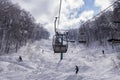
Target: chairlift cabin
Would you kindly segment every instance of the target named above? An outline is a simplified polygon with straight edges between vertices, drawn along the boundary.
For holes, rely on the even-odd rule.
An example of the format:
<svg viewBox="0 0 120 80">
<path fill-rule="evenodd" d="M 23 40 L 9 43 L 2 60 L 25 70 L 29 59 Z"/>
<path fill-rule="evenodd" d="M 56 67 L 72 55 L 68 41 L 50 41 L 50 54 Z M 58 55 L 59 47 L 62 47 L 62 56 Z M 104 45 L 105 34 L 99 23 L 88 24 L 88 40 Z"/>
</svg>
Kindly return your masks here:
<svg viewBox="0 0 120 80">
<path fill-rule="evenodd" d="M 78 41 L 80 43 L 86 44 L 87 42 L 86 36 L 85 32 L 80 32 L 80 35 Z"/>
<path fill-rule="evenodd" d="M 112 22 L 116 23 L 120 23 L 120 8 L 115 8 L 113 12 L 113 19 L 114 21 Z"/>
<path fill-rule="evenodd" d="M 57 35 L 53 36 L 53 44 L 52 42 L 54 53 L 66 53 L 68 48 L 68 44 L 67 37 L 65 34 L 55 34 Z"/>
<path fill-rule="evenodd" d="M 113 44 L 115 44 L 120 43 L 120 32 L 119 31 L 115 31 L 117 32 L 113 32 L 115 33 L 113 34 L 111 39 L 108 39 L 108 43 L 109 42 Z"/>
<path fill-rule="evenodd" d="M 118 43 L 120 43 L 120 39 L 108 39 L 108 42 L 112 42 L 113 44 Z"/>
<path fill-rule="evenodd" d="M 87 41 L 84 40 L 80 40 L 77 42 L 85 44 Z"/>
<path fill-rule="evenodd" d="M 108 39 L 108 43 L 109 42 L 113 44 L 117 44 L 120 43 L 120 31 L 115 29 L 113 33 L 112 34 L 111 33 L 112 37 L 111 39 Z M 112 21 L 116 24 L 120 23 L 120 8 L 116 3 L 113 13 L 113 20 L 115 21 Z"/>
<path fill-rule="evenodd" d="M 75 43 L 75 40 L 70 40 L 67 42 Z"/>
</svg>

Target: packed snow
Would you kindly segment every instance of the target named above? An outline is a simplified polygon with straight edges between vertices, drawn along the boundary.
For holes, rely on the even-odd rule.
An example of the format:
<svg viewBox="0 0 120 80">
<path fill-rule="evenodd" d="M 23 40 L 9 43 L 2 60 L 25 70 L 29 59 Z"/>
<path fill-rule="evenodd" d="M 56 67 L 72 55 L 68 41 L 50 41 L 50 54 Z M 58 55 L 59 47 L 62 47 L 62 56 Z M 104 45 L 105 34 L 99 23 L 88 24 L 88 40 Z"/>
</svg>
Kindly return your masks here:
<svg viewBox="0 0 120 80">
<path fill-rule="evenodd" d="M 105 48 L 101 47 L 92 47 L 86 48 L 85 46 L 81 45 L 77 45 L 77 43 L 69 43 L 69 47 L 67 53 L 65 53 L 62 61 L 60 61 L 60 54 L 54 54 L 51 43 L 53 43 L 49 40 L 40 40 L 42 41 L 37 41 L 33 43 L 29 43 L 25 46 L 21 47 L 17 53 L 10 54 L 8 55 L 4 55 L 0 56 L 0 80 L 120 80 L 120 58 L 117 53 L 117 52 L 112 51 L 112 49 Z M 79 68 L 79 71 L 77 75 L 75 73 L 75 68 L 76 64 Z M 23 61 L 18 61 L 18 57 L 21 56 L 22 56 Z M 102 54 L 102 50 L 105 50 L 105 54 Z"/>
</svg>

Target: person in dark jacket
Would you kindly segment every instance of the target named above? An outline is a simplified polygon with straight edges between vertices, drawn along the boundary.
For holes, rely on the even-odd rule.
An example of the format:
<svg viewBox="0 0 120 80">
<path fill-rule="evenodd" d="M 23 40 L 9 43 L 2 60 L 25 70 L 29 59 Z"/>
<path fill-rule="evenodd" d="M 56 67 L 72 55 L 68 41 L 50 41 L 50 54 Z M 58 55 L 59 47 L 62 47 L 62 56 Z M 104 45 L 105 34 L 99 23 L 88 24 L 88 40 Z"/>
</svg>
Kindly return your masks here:
<svg viewBox="0 0 120 80">
<path fill-rule="evenodd" d="M 18 60 L 19 62 L 23 61 L 21 56 L 19 56 Z"/>
<path fill-rule="evenodd" d="M 44 50 L 42 48 L 42 53 L 44 53 Z"/>
<path fill-rule="evenodd" d="M 105 51 L 103 50 L 102 49 L 102 53 L 105 58 Z"/>
<path fill-rule="evenodd" d="M 104 50 L 102 50 L 102 54 L 104 54 Z"/>
<path fill-rule="evenodd" d="M 76 72 L 74 73 L 78 74 L 79 68 L 76 64 L 75 69 Z"/>
</svg>

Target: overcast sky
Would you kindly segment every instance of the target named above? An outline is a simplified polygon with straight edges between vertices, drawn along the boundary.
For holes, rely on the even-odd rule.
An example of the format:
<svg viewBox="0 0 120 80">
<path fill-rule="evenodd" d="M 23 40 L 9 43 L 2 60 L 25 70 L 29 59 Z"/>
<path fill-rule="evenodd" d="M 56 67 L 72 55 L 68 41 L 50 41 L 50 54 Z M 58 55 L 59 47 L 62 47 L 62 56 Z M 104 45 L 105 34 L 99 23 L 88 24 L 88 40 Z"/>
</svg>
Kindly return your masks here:
<svg viewBox="0 0 120 80">
<path fill-rule="evenodd" d="M 60 24 L 59 28 L 62 29 L 75 28 L 79 26 L 80 22 L 80 20 L 86 21 L 87 20 L 91 18 L 96 14 L 100 12 L 102 10 L 109 6 L 111 2 L 111 0 L 62 0 L 62 2 L 61 17 Z M 44 25 L 44 27 L 51 31 L 51 33 L 53 33 L 54 25 L 53 27 L 54 23 L 54 20 L 57 15 L 58 17 L 59 1 L 60 0 L 10 0 L 14 3 L 20 4 L 18 5 L 22 7 L 21 8 L 25 9 L 25 10 L 30 12 L 36 20 L 37 23 L 40 23 Z"/>
</svg>

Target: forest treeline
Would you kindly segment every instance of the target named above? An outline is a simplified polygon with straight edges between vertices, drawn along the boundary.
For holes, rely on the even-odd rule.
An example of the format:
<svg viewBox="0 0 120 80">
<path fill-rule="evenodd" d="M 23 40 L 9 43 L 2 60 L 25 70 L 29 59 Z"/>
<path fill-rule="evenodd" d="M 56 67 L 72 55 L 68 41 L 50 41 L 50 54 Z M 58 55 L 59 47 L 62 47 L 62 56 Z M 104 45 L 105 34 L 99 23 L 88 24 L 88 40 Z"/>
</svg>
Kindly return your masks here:
<svg viewBox="0 0 120 80">
<path fill-rule="evenodd" d="M 113 10 L 108 10 L 103 13 L 102 13 L 98 16 L 95 17 L 97 18 L 91 19 L 91 20 L 84 23 L 80 25 L 79 29 L 72 29 L 68 31 L 69 35 L 68 38 L 70 40 L 74 40 L 79 42 L 80 41 L 87 41 L 85 42 L 89 45 L 96 41 L 99 42 L 100 45 L 107 45 L 105 44 L 109 41 L 108 40 L 113 38 L 116 39 L 120 39 L 120 23 L 115 23 L 116 19 L 118 21 L 120 21 L 120 2 L 118 1 L 115 5 L 114 3 Z"/>
<path fill-rule="evenodd" d="M 0 0 L 0 54 L 13 52 L 14 50 L 14 52 L 18 50 L 21 46 L 25 45 L 28 41 L 30 42 L 34 42 L 36 40 L 44 39 L 48 39 L 50 35 L 48 31 L 40 24 L 35 23 L 35 19 L 33 18 L 31 14 L 23 9 L 20 8 L 17 4 L 13 4 L 8 0 Z"/>
</svg>

